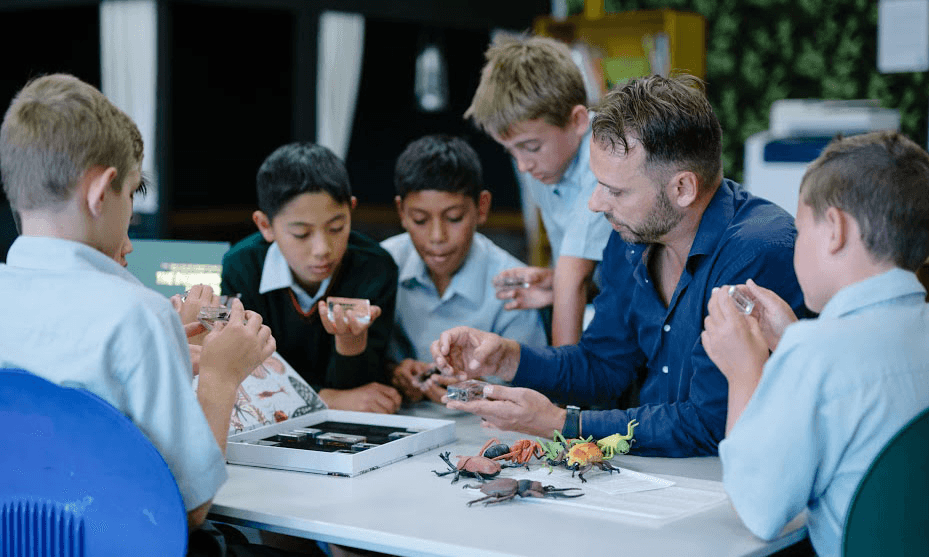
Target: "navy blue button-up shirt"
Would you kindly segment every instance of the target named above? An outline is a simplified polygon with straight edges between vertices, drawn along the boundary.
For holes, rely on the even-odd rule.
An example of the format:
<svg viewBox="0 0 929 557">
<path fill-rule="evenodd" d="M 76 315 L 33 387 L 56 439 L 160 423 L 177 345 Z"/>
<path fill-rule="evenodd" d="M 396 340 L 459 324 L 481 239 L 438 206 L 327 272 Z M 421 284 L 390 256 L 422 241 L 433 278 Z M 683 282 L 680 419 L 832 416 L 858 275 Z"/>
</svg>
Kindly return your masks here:
<svg viewBox="0 0 929 557">
<path fill-rule="evenodd" d="M 522 347 L 519 367 L 513 381 L 515 385 L 532 388 L 564 402 L 601 404 L 616 399 L 632 385 L 640 384 L 638 408 L 582 411 L 582 436 L 605 437 L 614 433 L 626 433 L 627 422 L 638 419 L 633 450 L 639 455 L 676 456 L 714 455 L 724 434 L 727 409 L 727 380 L 708 357 L 699 339 L 713 286 L 741 284 L 750 278 L 784 298 L 800 316 L 804 314 L 803 299 L 793 268 L 793 251 L 796 234 L 792 217 L 780 207 L 748 193 L 740 184 L 724 179 L 704 213 L 684 269 L 668 306 L 661 299 L 648 272 L 647 245 L 626 243 L 614 230 L 603 255 L 601 292 L 594 301 L 595 315 L 578 345 L 554 348 Z"/>
</svg>

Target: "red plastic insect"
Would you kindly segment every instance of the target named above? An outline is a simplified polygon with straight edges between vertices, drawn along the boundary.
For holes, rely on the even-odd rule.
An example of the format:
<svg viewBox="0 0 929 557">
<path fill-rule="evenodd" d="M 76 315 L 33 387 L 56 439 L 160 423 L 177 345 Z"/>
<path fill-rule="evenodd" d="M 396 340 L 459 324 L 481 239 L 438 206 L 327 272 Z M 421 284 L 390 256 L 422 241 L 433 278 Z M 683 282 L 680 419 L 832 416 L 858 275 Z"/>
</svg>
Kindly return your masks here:
<svg viewBox="0 0 929 557">
<path fill-rule="evenodd" d="M 524 465 L 528 468 L 528 463 L 532 457 L 541 458 L 544 454 L 544 450 L 538 442 L 525 439 L 521 439 L 510 446 L 510 451 L 504 454 L 494 457 L 493 460 L 508 460 L 512 462 Z"/>
</svg>

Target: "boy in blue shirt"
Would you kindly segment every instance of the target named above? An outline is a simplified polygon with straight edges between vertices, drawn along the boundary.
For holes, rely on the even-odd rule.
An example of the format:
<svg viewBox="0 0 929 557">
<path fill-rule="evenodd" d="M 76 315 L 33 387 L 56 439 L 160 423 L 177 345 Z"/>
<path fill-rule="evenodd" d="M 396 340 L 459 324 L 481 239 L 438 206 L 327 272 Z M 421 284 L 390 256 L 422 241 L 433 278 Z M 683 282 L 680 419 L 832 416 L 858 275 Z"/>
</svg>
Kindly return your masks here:
<svg viewBox="0 0 929 557">
<path fill-rule="evenodd" d="M 780 297 L 751 281 L 738 288 L 756 301 L 750 316 L 740 312 L 728 298 L 728 287 L 719 288 L 710 299 L 702 340 L 707 353 L 729 381 L 726 437 L 719 446 L 725 488 L 747 528 L 760 537 L 771 540 L 798 514 L 807 508 L 810 539 L 818 555 L 840 555 L 843 528 L 853 496 L 867 469 L 894 434 L 929 405 L 929 305 L 925 301 L 926 292 L 914 273 L 929 255 L 929 153 L 897 132 L 877 132 L 834 140 L 808 168 L 800 186 L 794 266 L 808 307 L 820 316 L 799 322 Z"/>
<path fill-rule="evenodd" d="M 526 279 L 531 287 L 500 291 L 499 298 L 508 300 L 507 309 L 552 307 L 552 344 L 557 346 L 574 344 L 580 339 L 589 286 L 612 231 L 609 223 L 588 208 L 587 202 L 598 183 L 589 166 L 590 136 L 590 119 L 587 108 L 587 96 L 581 72 L 573 61 L 567 45 L 557 40 L 544 37 L 510 37 L 491 45 L 485 55 L 487 60 L 471 104 L 464 114 L 502 146 L 514 159 L 523 182 L 540 211 L 552 253 L 553 269 L 535 267 L 515 269 L 502 275 Z"/>
<path fill-rule="evenodd" d="M 423 398 L 417 379 L 432 367 L 430 345 L 447 328 L 465 324 L 534 346 L 545 346 L 546 339 L 542 318 L 537 310 L 506 311 L 494 294 L 492 279 L 503 270 L 524 266 L 520 261 L 475 230 L 485 222 L 490 208 L 492 194 L 483 188 L 481 165 L 477 154 L 463 139 L 431 134 L 410 143 L 397 160 L 395 172 L 396 204 L 402 225 L 407 232 L 385 240 L 381 244 L 393 257 L 400 269 L 394 334 L 389 353 L 392 361 L 394 382 L 411 401 Z M 445 390 L 434 383 L 425 392 L 429 398 L 439 402 Z"/>
<path fill-rule="evenodd" d="M 242 303 L 262 316 L 276 336 L 278 351 L 333 409 L 393 413 L 400 407 L 401 395 L 387 383 L 383 362 L 392 328 L 397 284 L 397 268 L 391 256 L 369 238 L 351 229 L 351 212 L 356 205 L 344 164 L 328 148 L 310 143 L 292 143 L 276 149 L 262 164 L 256 177 L 259 209 L 252 216 L 259 231 L 239 242 L 224 256 L 221 283 L 223 294 L 240 294 Z M 328 297 L 362 298 L 370 301 L 370 319 L 341 313 L 337 307 L 330 321 L 326 301 Z"/>
</svg>

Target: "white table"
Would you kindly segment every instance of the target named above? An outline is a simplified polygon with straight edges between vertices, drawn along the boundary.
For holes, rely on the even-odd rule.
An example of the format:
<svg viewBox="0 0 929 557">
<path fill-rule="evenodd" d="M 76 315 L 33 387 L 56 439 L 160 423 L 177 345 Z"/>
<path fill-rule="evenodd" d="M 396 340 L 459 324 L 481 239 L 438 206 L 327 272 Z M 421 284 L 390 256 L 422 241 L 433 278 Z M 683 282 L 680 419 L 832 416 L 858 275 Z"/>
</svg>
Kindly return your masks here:
<svg viewBox="0 0 929 557">
<path fill-rule="evenodd" d="M 451 411 L 440 405 L 425 402 L 403 411 L 413 415 L 456 420 L 457 442 L 352 478 L 229 465 L 229 479 L 214 499 L 210 519 L 365 549 L 406 556 L 499 556 L 508 555 L 577 557 L 610 554 L 644 555 L 731 556 L 766 555 L 803 539 L 806 534 L 802 519 L 793 521 L 778 540 L 767 543 L 755 537 L 745 528 L 727 499 L 692 515 L 660 524 L 640 523 L 609 513 L 519 499 L 495 505 L 467 507 L 459 491 L 466 478 L 451 486 L 450 476 L 438 477 L 431 471 L 448 469 L 437 455 L 448 450 L 452 456 L 474 454 L 493 435 L 508 443 L 527 436 L 482 429 L 476 416 Z M 718 457 L 702 457 L 678 459 L 625 456 L 614 457 L 612 463 L 627 469 L 675 481 L 678 486 L 701 485 L 721 480 L 721 469 Z M 482 496 L 479 491 L 469 489 L 469 499 Z"/>
</svg>

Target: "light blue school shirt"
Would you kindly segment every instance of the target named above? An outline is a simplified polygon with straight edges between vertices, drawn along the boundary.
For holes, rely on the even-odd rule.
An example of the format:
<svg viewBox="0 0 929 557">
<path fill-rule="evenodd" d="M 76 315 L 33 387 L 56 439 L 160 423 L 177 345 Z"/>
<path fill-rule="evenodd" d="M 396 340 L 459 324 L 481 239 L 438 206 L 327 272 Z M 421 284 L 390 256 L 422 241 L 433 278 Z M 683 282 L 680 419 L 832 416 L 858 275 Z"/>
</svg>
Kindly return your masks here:
<svg viewBox="0 0 929 557">
<path fill-rule="evenodd" d="M 827 303 L 818 319 L 800 321 L 788 327 L 763 370 L 761 381 L 732 431 L 719 445 L 725 488 L 744 523 L 756 535 L 767 540 L 776 537 L 785 525 L 807 507 L 809 511 L 807 523 L 811 542 L 819 556 L 840 556 L 843 525 L 855 490 L 869 466 L 892 436 L 929 404 L 929 304 L 925 303 L 926 291 L 912 272 L 896 269 L 843 288 Z"/>
<path fill-rule="evenodd" d="M 520 178 L 539 208 L 552 251 L 552 260 L 555 264 L 560 256 L 565 255 L 595 261 L 602 261 L 603 253 L 613 228 L 603 215 L 590 210 L 587 204 L 597 185 L 597 180 L 590 167 L 590 147 L 591 133 L 589 129 L 581 142 L 577 153 L 559 182 L 553 185 L 545 184 L 535 179 L 528 173 L 521 173 Z"/>
<path fill-rule="evenodd" d="M 143 286 L 131 273 L 102 253 L 82 243 L 53 238 L 21 236 L 10 247 L 6 265 L 0 264 L 0 305 L 4 313 L 0 323 L 0 363 L 19 367 L 63 386 L 83 388 L 98 395 L 128 416 L 155 446 L 173 472 L 188 512 L 209 501 L 227 478 L 225 462 L 192 388 L 192 369 L 187 340 L 179 317 L 166 297 Z"/>
<path fill-rule="evenodd" d="M 468 326 L 493 333 L 533 346 L 545 346 L 547 342 L 542 318 L 538 310 L 507 310 L 503 308 L 505 300 L 496 299 L 492 279 L 501 271 L 526 265 L 479 233 L 475 233 L 470 250 L 463 264 L 440 298 L 424 262 L 416 251 L 408 232 L 381 241 L 381 246 L 391 254 L 399 269 L 398 287 L 394 334 L 388 349 L 389 356 L 396 362 L 411 358 L 421 361 L 432 361 L 430 345 L 443 331 L 458 326 Z"/>
</svg>

